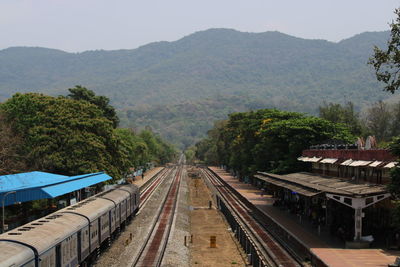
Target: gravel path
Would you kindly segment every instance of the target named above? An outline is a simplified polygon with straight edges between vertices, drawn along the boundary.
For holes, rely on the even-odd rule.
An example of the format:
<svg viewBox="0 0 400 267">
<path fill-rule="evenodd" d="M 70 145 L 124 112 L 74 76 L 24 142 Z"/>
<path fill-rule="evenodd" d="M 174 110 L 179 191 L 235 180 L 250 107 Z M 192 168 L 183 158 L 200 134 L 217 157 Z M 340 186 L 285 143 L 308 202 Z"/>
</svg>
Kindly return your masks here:
<svg viewBox="0 0 400 267">
<path fill-rule="evenodd" d="M 189 250 L 188 246 L 184 245 L 184 236 L 190 237 L 190 223 L 188 201 L 188 185 L 187 181 L 188 179 L 187 172 L 185 167 L 181 181 L 176 212 L 175 214 L 174 221 L 171 231 L 170 237 L 163 260 L 161 266 L 166 267 L 189 266 L 190 258 Z M 187 242 L 190 241 L 188 237 Z"/>
</svg>

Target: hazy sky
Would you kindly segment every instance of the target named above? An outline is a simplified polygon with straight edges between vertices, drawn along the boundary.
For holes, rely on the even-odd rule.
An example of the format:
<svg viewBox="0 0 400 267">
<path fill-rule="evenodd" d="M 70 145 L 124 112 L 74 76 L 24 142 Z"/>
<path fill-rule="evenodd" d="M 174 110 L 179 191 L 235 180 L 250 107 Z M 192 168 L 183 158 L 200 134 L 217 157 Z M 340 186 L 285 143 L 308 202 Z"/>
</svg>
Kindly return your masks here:
<svg viewBox="0 0 400 267">
<path fill-rule="evenodd" d="M 12 46 L 39 46 L 60 49 L 71 52 L 100 49 L 130 49 L 155 41 L 174 41 L 194 32 L 211 28 L 231 28 L 242 31 L 259 32 L 275 30 L 299 37 L 337 41 L 365 31 L 380 31 L 389 29 L 388 23 L 395 18 L 393 11 L 400 6 L 400 1 L 385 0 L 244 0 L 81 0 L 0 0 L 0 50 Z"/>
</svg>

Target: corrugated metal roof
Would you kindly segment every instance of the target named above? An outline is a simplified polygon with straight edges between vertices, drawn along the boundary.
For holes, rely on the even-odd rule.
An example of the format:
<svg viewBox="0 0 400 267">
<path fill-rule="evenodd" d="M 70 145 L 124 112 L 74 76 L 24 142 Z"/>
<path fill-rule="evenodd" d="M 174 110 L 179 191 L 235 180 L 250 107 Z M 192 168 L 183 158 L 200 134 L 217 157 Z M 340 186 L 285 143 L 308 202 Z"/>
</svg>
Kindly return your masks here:
<svg viewBox="0 0 400 267">
<path fill-rule="evenodd" d="M 326 163 L 333 164 L 339 160 L 335 158 L 324 158 L 324 159 L 319 162 L 322 163 Z"/>
<path fill-rule="evenodd" d="M 42 172 L 34 171 L 36 172 L 18 173 L 20 174 L 6 175 L 0 176 L 0 193 L 5 192 L 23 189 L 24 188 L 29 188 L 47 185 L 51 183 L 61 182 L 67 178 L 69 178 L 69 176 L 60 175 Z"/>
<path fill-rule="evenodd" d="M 108 180 L 113 178 L 102 172 L 75 176 L 66 176 L 40 172 L 31 172 L 29 173 L 25 173 L 10 175 L 0 176 L 0 205 L 5 193 L 12 191 L 16 191 L 16 193 L 7 195 L 5 205 L 10 205 L 16 202 L 25 202 L 39 199 L 52 198 L 80 189 Z"/>
<path fill-rule="evenodd" d="M 370 164 L 369 163 L 369 167 L 377 167 L 383 163 L 383 161 L 375 161 Z"/>
<path fill-rule="evenodd" d="M 317 157 L 308 158 L 306 157 L 302 159 L 302 161 L 307 162 L 317 162 L 323 158 L 321 157 L 317 158 Z"/>
<path fill-rule="evenodd" d="M 257 172 L 258 175 L 254 177 L 265 176 L 263 177 L 272 178 L 282 184 L 280 186 L 293 190 L 290 187 L 294 185 L 310 190 L 331 193 L 342 195 L 367 197 L 368 196 L 385 193 L 388 191 L 384 185 L 368 184 L 358 184 L 348 179 L 339 178 L 323 176 L 317 174 L 301 172 L 302 173 L 295 173 L 284 175 L 280 175 L 262 172 Z M 311 192 L 307 194 L 311 194 Z"/>
<path fill-rule="evenodd" d="M 365 166 L 371 163 L 372 163 L 372 161 L 368 161 L 358 160 L 359 161 L 354 161 L 349 164 L 349 166 L 357 167 L 361 166 Z"/>
<path fill-rule="evenodd" d="M 382 167 L 385 168 L 391 168 L 395 167 L 398 163 L 399 162 L 390 162 L 384 166 Z"/>
<path fill-rule="evenodd" d="M 85 177 L 84 179 L 80 179 L 71 181 L 64 183 L 51 186 L 47 186 L 41 189 L 52 198 L 77 190 L 111 179 L 111 177 L 106 174 L 102 173 L 94 175 Z"/>
<path fill-rule="evenodd" d="M 352 159 L 349 159 L 345 161 L 340 164 L 341 165 L 346 166 L 350 165 L 353 161 Z"/>
</svg>

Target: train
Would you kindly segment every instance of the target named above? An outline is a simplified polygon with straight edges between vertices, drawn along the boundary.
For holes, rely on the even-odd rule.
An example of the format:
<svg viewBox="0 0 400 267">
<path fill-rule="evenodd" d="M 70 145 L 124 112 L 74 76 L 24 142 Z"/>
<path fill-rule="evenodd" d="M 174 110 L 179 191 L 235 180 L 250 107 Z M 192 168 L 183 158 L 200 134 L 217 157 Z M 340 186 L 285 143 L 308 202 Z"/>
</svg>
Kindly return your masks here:
<svg viewBox="0 0 400 267">
<path fill-rule="evenodd" d="M 0 235 L 0 267 L 15 267 L 19 266 L 30 267 L 65 267 L 86 266 L 100 253 L 100 247 L 109 245 L 112 239 L 138 211 L 140 202 L 140 192 L 137 186 L 129 184 L 119 186 L 86 199 L 75 204 L 64 208 L 46 216 Z"/>
</svg>

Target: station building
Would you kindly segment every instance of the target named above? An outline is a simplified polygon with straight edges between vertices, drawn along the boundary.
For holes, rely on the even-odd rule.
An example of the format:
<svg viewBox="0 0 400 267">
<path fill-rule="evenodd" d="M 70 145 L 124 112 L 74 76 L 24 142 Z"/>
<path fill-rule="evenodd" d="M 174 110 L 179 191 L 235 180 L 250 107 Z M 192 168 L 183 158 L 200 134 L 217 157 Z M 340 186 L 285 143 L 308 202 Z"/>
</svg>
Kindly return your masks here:
<svg viewBox="0 0 400 267">
<path fill-rule="evenodd" d="M 374 240 L 378 243 L 383 244 L 387 243 L 389 238 L 394 236 L 390 231 L 390 211 L 391 207 L 390 195 L 385 186 L 390 180 L 390 169 L 397 165 L 397 158 L 387 150 L 379 149 L 323 149 L 317 148 L 304 150 L 298 160 L 303 162 L 310 171 L 281 175 L 259 172 L 255 175 L 253 183 L 275 197 L 275 204 L 288 210 L 304 220 L 309 220 L 315 227 L 322 228 L 346 242 L 346 247 L 359 247 L 366 246 Z"/>
</svg>

